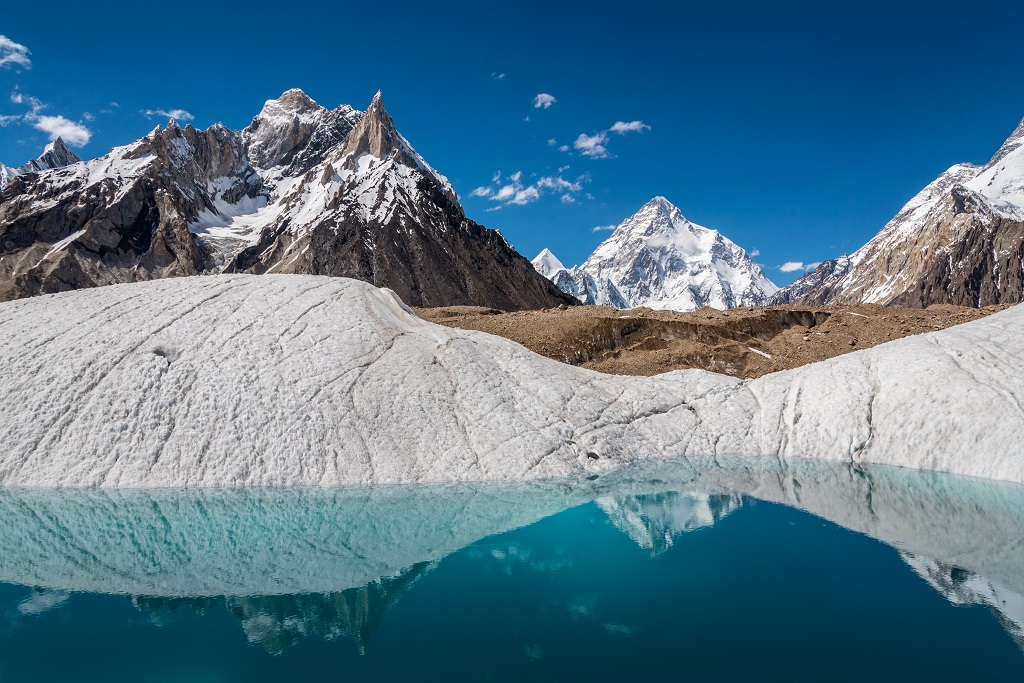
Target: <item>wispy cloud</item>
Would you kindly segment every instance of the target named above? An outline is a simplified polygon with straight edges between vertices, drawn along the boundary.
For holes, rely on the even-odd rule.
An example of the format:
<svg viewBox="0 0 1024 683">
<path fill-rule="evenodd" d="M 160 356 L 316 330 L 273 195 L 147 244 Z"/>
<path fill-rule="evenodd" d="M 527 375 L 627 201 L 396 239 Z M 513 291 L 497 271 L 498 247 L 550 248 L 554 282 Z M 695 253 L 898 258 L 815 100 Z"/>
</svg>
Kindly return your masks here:
<svg viewBox="0 0 1024 683">
<path fill-rule="evenodd" d="M 753 250 L 749 252 L 749 256 L 753 258 L 759 256 L 761 252 L 756 248 L 753 249 Z"/>
<path fill-rule="evenodd" d="M 88 143 L 92 135 L 92 131 L 80 121 L 75 121 L 60 115 L 53 116 L 40 114 L 47 106 L 37 98 L 26 94 L 16 88 L 9 97 L 12 103 L 29 106 L 29 111 L 21 116 L 5 117 L 7 121 L 1 125 L 6 125 L 20 120 L 47 134 L 50 141 L 60 137 L 69 145 L 79 147 Z"/>
<path fill-rule="evenodd" d="M 12 68 L 31 69 L 31 61 L 29 57 L 30 52 L 27 47 L 12 40 L 4 35 L 0 35 L 0 67 L 7 68 Z"/>
<path fill-rule="evenodd" d="M 617 226 L 613 224 L 611 225 L 599 226 L 595 226 L 592 230 L 592 232 L 597 232 L 614 231 Z"/>
<path fill-rule="evenodd" d="M 590 135 L 583 133 L 578 136 L 574 142 L 573 147 L 581 155 L 596 159 L 608 158 L 613 156 L 606 147 L 611 133 L 622 135 L 633 132 L 642 133 L 652 127 L 638 120 L 629 122 L 617 121 L 609 128 Z M 569 151 L 566 145 L 559 150 Z"/>
<path fill-rule="evenodd" d="M 557 99 L 552 95 L 545 93 L 539 93 L 534 97 L 533 104 L 534 108 L 538 108 L 547 109 L 557 102 Z"/>
<path fill-rule="evenodd" d="M 557 145 L 557 141 L 555 138 L 551 138 L 546 141 L 549 146 L 553 146 Z"/>
<path fill-rule="evenodd" d="M 26 118 L 34 116 L 47 107 L 47 105 L 43 104 L 38 98 L 24 94 L 16 86 L 10 96 L 10 102 L 17 104 L 23 104 L 29 106 L 30 110 L 25 116 Z"/>
<path fill-rule="evenodd" d="M 585 175 L 572 180 L 565 179 L 562 175 L 541 176 L 532 182 L 524 182 L 523 173 L 519 171 L 503 178 L 499 171 L 492 179 L 492 185 L 478 187 L 470 192 L 470 196 L 485 198 L 498 204 L 490 210 L 495 210 L 509 206 L 523 206 L 537 201 L 544 195 L 557 194 L 562 203 L 576 203 L 584 183 L 589 181 L 589 177 Z"/>
<path fill-rule="evenodd" d="M 181 121 L 190 121 L 195 118 L 191 113 L 183 109 L 148 109 L 141 112 L 148 117 L 159 117 L 173 119 Z"/>
<path fill-rule="evenodd" d="M 505 79 L 506 75 L 507 74 L 503 73 L 494 72 L 491 74 L 491 78 L 495 80 L 501 80 Z"/>
</svg>

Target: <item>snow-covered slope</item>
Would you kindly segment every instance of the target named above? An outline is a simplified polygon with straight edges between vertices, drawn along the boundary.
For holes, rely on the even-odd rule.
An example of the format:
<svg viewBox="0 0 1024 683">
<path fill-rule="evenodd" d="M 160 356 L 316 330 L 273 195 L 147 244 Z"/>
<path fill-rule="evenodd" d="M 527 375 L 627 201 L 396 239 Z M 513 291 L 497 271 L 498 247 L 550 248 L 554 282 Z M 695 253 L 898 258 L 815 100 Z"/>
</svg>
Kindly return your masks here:
<svg viewBox="0 0 1024 683">
<path fill-rule="evenodd" d="M 852 254 L 822 263 L 818 268 L 775 295 L 774 303 L 828 304 L 833 303 L 874 303 L 921 306 L 939 303 L 980 306 L 996 303 L 1015 303 L 1024 299 L 1024 120 L 983 168 L 964 163 L 951 167 L 909 201 L 872 240 Z"/>
<path fill-rule="evenodd" d="M 538 271 L 565 291 L 586 303 L 624 308 L 643 307 L 689 311 L 708 306 L 720 309 L 761 304 L 778 289 L 764 274 L 744 250 L 717 231 L 691 223 L 665 197 L 656 197 L 616 227 L 612 235 L 595 250 L 582 266 L 566 269 L 546 248 L 533 262 Z"/>
<path fill-rule="evenodd" d="M 0 300 L 99 285 L 174 276 L 224 272 L 293 273 L 354 277 L 396 290 L 409 304 L 429 306 L 472 304 L 509 309 L 545 307 L 573 301 L 545 279 L 496 232 L 468 220 L 450 183 L 418 154 L 397 129 L 378 92 L 364 113 L 344 104 L 330 111 L 296 89 L 266 103 L 247 128 L 235 132 L 218 123 L 204 131 L 172 121 L 141 139 L 94 160 L 34 174 L 16 174 L 0 199 Z M 68 156 L 56 147 L 40 158 L 42 166 Z"/>
<path fill-rule="evenodd" d="M 436 326 L 414 316 L 394 294 L 354 280 L 295 276 L 227 276 L 172 279 L 94 289 L 0 304 L 0 415 L 0 484 L 31 486 L 235 486 L 528 479 L 601 472 L 645 458 L 731 454 L 797 456 L 899 465 L 1024 482 L 1024 455 L 1019 444 L 1024 392 L 1024 308 L 1017 308 L 948 330 L 906 339 L 748 382 L 691 369 L 650 378 L 609 376 L 554 362 L 498 337 Z"/>
</svg>

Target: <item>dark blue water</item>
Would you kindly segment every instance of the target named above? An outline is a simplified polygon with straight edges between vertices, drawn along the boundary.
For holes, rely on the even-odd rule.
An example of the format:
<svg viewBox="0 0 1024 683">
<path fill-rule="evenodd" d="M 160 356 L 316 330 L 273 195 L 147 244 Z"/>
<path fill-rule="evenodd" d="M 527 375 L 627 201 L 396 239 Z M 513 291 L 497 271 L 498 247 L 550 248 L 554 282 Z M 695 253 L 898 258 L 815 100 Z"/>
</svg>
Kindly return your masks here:
<svg viewBox="0 0 1024 683">
<path fill-rule="evenodd" d="M 847 476 L 814 480 L 787 473 L 786 484 L 766 492 L 765 480 L 695 490 L 634 481 L 600 490 L 429 487 L 382 496 L 376 492 L 168 493 L 75 499 L 75 494 L 7 494 L 0 503 L 7 557 L 0 566 L 0 681 L 567 680 L 634 680 L 641 677 L 782 680 L 1024 680 L 1020 587 L 1019 488 L 943 479 L 923 484 L 875 477 L 865 498 Z M 757 498 L 751 487 L 776 500 L 795 482 L 805 509 Z M 914 515 L 902 507 L 907 490 L 918 492 Z M 354 586 L 367 571 L 381 575 Z M 819 515 L 827 512 L 858 531 Z"/>
</svg>

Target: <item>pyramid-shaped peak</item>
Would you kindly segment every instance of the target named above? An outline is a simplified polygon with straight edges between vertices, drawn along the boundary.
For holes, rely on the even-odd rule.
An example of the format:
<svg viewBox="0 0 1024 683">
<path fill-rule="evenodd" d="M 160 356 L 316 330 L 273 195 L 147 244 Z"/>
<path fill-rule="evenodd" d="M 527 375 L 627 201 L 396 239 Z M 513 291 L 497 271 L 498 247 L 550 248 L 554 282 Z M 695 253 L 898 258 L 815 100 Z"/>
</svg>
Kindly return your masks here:
<svg viewBox="0 0 1024 683">
<path fill-rule="evenodd" d="M 691 224 L 682 214 L 676 206 L 662 196 L 656 196 L 643 205 L 638 211 L 621 223 L 617 231 L 625 230 L 631 232 L 637 230 L 649 231 L 657 228 L 667 229 L 683 225 Z"/>
<path fill-rule="evenodd" d="M 535 269 L 543 276 L 549 278 L 555 273 L 561 270 L 565 270 L 564 266 L 561 262 L 548 248 L 544 248 L 531 262 Z"/>
</svg>

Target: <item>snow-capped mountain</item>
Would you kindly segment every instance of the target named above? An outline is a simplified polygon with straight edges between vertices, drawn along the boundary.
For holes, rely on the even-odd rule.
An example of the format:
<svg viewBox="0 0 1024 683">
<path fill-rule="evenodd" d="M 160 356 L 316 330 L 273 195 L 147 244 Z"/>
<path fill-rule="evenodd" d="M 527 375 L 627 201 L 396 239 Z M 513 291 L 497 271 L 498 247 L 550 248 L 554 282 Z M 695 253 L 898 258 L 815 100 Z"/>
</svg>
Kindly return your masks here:
<svg viewBox="0 0 1024 683">
<path fill-rule="evenodd" d="M 467 219 L 449 182 L 426 163 L 396 128 L 378 92 L 365 113 L 346 105 L 328 111 L 297 89 L 268 102 L 245 130 L 233 131 L 218 123 L 203 131 L 171 121 L 141 139 L 95 159 L 38 172 L 13 174 L 0 196 L 0 300 L 97 285 L 212 272 L 298 273 L 353 277 L 393 289 L 410 305 L 475 304 L 507 309 L 549 306 L 573 301 L 539 275 L 498 233 Z"/>
<path fill-rule="evenodd" d="M 9 181 L 16 176 L 31 173 L 36 173 L 44 170 L 64 167 L 82 161 L 75 153 L 69 149 L 62 138 L 58 136 L 56 140 L 47 144 L 43 152 L 37 159 L 31 160 L 18 168 L 10 168 L 0 162 L 0 192 L 5 188 Z"/>
<path fill-rule="evenodd" d="M 910 200 L 876 236 L 856 252 L 822 263 L 818 268 L 779 292 L 772 300 L 776 303 L 799 303 L 813 305 L 833 303 L 877 303 L 921 307 L 936 303 L 981 306 L 997 303 L 1016 303 L 1024 299 L 1024 120 L 984 167 L 961 163 L 950 168 Z"/>
<path fill-rule="evenodd" d="M 690 222 L 665 197 L 655 197 L 634 214 L 617 226 L 611 236 L 599 246 L 582 265 L 567 270 L 547 248 L 533 261 L 534 267 L 564 291 L 585 303 L 623 308 L 643 307 L 688 311 L 708 306 L 720 309 L 761 304 L 778 290 L 746 252 L 719 232 Z"/>
</svg>

